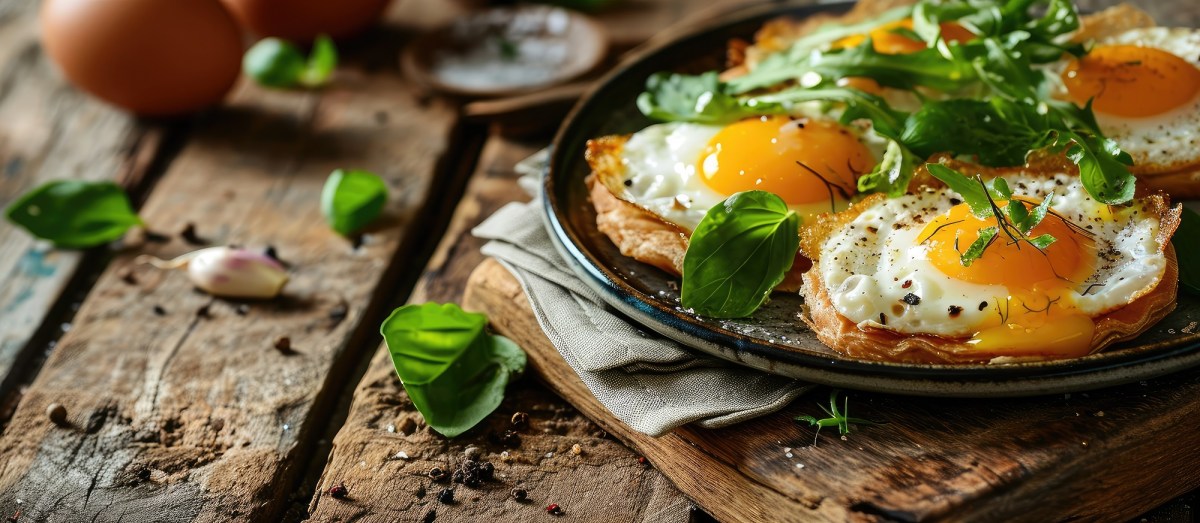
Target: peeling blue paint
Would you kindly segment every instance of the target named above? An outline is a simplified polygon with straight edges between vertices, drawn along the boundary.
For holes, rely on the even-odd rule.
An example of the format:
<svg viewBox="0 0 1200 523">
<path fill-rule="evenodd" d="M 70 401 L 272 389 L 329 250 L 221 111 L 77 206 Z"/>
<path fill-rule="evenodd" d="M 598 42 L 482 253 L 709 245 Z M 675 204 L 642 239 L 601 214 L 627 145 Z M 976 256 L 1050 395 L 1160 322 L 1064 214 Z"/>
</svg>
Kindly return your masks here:
<svg viewBox="0 0 1200 523">
<path fill-rule="evenodd" d="M 53 263 L 47 263 L 46 251 L 39 250 L 30 248 L 18 263 L 18 269 L 28 275 L 35 277 L 51 277 L 56 271 L 58 266 Z"/>
</svg>

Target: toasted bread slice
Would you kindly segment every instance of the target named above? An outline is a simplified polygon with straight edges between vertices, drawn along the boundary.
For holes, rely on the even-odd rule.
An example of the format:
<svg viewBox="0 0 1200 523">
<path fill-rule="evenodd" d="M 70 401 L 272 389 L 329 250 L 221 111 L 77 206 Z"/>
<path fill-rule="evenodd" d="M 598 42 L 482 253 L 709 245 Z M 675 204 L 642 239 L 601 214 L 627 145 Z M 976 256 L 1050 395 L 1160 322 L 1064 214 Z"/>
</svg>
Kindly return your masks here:
<svg viewBox="0 0 1200 523">
<path fill-rule="evenodd" d="M 927 334 L 906 334 L 886 329 L 859 325 L 838 313 L 820 276 L 820 249 L 830 235 L 844 227 L 865 211 L 884 199 L 883 195 L 872 195 L 842 213 L 825 215 L 803 227 L 801 249 L 814 262 L 814 269 L 804 274 L 804 285 L 801 293 L 805 299 L 805 313 L 802 318 L 822 342 L 839 353 L 856 358 L 893 362 L 914 363 L 980 363 L 1056 359 L 1064 356 L 1049 352 L 1042 354 L 1026 354 L 1019 359 L 1000 353 L 983 352 L 971 345 L 966 338 L 951 338 Z M 1090 348 L 1093 353 L 1118 342 L 1134 338 L 1161 320 L 1175 308 L 1178 283 L 1177 258 L 1169 240 L 1180 222 L 1181 206 L 1170 207 L 1168 199 L 1160 194 L 1146 197 L 1160 220 L 1158 241 L 1161 251 L 1167 258 L 1167 267 L 1157 285 L 1125 306 L 1093 318 L 1096 325 Z"/>
</svg>

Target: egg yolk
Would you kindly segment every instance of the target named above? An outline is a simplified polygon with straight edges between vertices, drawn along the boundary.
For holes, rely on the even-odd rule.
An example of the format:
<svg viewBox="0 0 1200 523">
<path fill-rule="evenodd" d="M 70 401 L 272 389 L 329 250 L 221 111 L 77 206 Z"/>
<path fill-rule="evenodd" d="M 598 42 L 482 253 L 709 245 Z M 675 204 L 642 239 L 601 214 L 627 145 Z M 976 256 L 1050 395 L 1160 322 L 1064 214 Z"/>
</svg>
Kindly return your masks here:
<svg viewBox="0 0 1200 523">
<path fill-rule="evenodd" d="M 1094 273 L 1097 257 L 1095 242 L 1059 216 L 1049 215 L 1028 234 L 1031 238 L 1046 234 L 1053 235 L 1057 240 L 1043 251 L 1026 242 L 1015 242 L 1002 231 L 984 253 L 969 266 L 962 265 L 961 254 L 978 238 L 980 229 L 997 225 L 994 218 L 979 219 L 964 203 L 931 221 L 919 236 L 931 264 L 946 275 L 956 280 L 988 285 L 1003 285 L 1009 293 L 976 305 L 981 311 L 990 309 L 994 313 L 982 324 L 969 342 L 975 349 L 988 353 L 1012 356 L 1077 357 L 1090 353 L 1095 326 L 1091 317 L 1080 312 L 1071 299 L 1071 291 Z M 1024 201 L 1028 209 L 1037 203 Z M 996 204 L 1002 208 L 1008 203 L 1000 201 Z"/>
<path fill-rule="evenodd" d="M 1157 115 L 1181 106 L 1194 99 L 1200 91 L 1200 69 L 1183 58 L 1159 49 L 1129 45 L 1097 46 L 1081 59 L 1073 60 L 1061 75 L 1071 100 L 1082 106 L 1090 99 L 1094 99 L 1093 108 L 1098 112 L 1123 117 L 1147 117 Z"/>
<path fill-rule="evenodd" d="M 904 19 L 884 24 L 868 32 L 875 51 L 882 54 L 908 54 L 917 52 L 927 47 L 925 42 L 905 34 L 904 30 L 913 30 L 913 23 L 911 19 Z M 940 23 L 942 38 L 949 42 L 964 42 L 973 39 L 975 35 L 959 24 L 954 22 Z M 841 48 L 854 47 L 859 45 L 869 36 L 860 34 L 842 38 L 834 43 L 834 48 Z"/>
<path fill-rule="evenodd" d="M 722 129 L 709 142 L 697 162 L 704 182 L 715 191 L 724 195 L 750 190 L 762 190 L 776 194 L 790 205 L 828 201 L 831 193 L 847 196 L 855 192 L 857 176 L 869 170 L 875 162 L 869 150 L 851 133 L 837 123 L 817 120 L 795 120 L 780 116 L 764 116 L 734 123 Z"/>
</svg>

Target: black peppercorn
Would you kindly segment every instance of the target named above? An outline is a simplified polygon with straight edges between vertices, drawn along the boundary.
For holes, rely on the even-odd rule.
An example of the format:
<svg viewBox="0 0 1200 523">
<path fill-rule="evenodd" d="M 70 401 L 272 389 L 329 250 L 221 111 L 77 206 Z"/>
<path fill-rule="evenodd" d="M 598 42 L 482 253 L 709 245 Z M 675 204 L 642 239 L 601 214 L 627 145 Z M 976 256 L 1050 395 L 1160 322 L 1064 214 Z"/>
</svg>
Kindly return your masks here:
<svg viewBox="0 0 1200 523">
<path fill-rule="evenodd" d="M 529 495 L 526 490 L 522 488 L 513 488 L 510 493 L 511 497 L 518 501 L 525 501 Z"/>
<path fill-rule="evenodd" d="M 457 470 L 453 473 L 452 480 L 455 483 L 462 483 L 464 480 L 464 474 L 461 470 Z"/>
<path fill-rule="evenodd" d="M 494 477 L 495 466 L 490 462 L 484 462 L 480 465 L 479 472 L 480 477 L 484 480 L 492 480 Z"/>
<path fill-rule="evenodd" d="M 464 479 L 463 484 L 468 487 L 473 488 L 477 488 L 481 486 L 481 481 L 478 475 L 472 474 L 468 474 Z"/>
<path fill-rule="evenodd" d="M 431 509 L 423 516 L 422 523 L 431 523 L 435 520 L 437 515 L 435 510 Z"/>
<path fill-rule="evenodd" d="M 473 460 L 467 460 L 462 463 L 461 470 L 465 473 L 471 473 L 475 472 L 479 470 L 480 466 L 478 462 Z"/>
<path fill-rule="evenodd" d="M 445 504 L 449 504 L 453 503 L 454 499 L 454 490 L 449 488 L 440 491 L 438 495 L 438 502 Z"/>
</svg>

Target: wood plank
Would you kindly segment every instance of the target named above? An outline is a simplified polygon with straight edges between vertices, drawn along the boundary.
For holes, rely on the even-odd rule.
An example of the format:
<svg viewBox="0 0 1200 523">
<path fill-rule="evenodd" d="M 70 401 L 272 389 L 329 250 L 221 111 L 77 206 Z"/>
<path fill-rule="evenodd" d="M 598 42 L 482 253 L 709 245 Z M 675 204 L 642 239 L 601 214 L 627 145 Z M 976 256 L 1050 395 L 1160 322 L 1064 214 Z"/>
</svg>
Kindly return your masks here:
<svg viewBox="0 0 1200 523">
<path fill-rule="evenodd" d="M 720 430 L 707 430 L 686 426 L 658 439 L 637 433 L 612 417 L 591 395 L 542 334 L 516 279 L 496 262 L 489 259 L 474 272 L 463 299 L 466 306 L 489 313 L 495 328 L 524 346 L 535 369 L 555 391 L 615 435 L 647 455 L 681 490 L 721 521 L 1050 521 L 1055 520 L 1124 521 L 1200 486 L 1200 474 L 1194 459 L 1200 440 L 1195 421 L 1200 414 L 1200 371 L 1191 371 L 1138 384 L 1092 392 L 1036 398 L 993 400 L 946 400 L 852 393 L 849 400 L 856 416 L 888 421 L 885 426 L 863 427 L 843 440 L 825 432 L 813 446 L 813 430 L 796 425 L 791 418 L 803 414 L 821 415 L 813 401 L 825 401 L 824 392 L 811 394 L 779 413 Z"/>
<path fill-rule="evenodd" d="M 198 120 L 193 134 L 140 213 L 156 230 L 179 231 L 189 222 L 212 244 L 272 245 L 292 268 L 285 298 L 262 303 L 212 302 L 207 317 L 196 312 L 211 299 L 194 291 L 182 273 L 159 273 L 137 267 L 135 285 L 122 281 L 135 253 L 122 253 L 102 275 L 21 404 L 0 441 L 0 514 L 21 511 L 23 520 L 263 521 L 275 519 L 332 407 L 333 394 L 362 356 L 363 341 L 377 326 L 382 293 L 404 268 L 411 235 L 422 230 L 416 214 L 435 191 L 440 162 L 454 138 L 456 109 L 446 103 L 421 101 L 396 71 L 395 54 L 412 18 L 452 14 L 454 3 L 398 3 L 393 27 L 344 50 L 347 62 L 331 85 L 320 91 L 267 91 L 243 81 L 228 105 Z M 358 249 L 326 227 L 318 209 L 320 192 L 328 172 L 337 167 L 365 167 L 385 177 L 392 191 L 386 216 Z M 145 250 L 168 258 L 194 248 L 177 239 Z M 45 414 L 50 403 L 65 405 L 70 427 L 56 427 Z M 279 336 L 290 336 L 293 351 L 285 355 L 272 347 Z"/>
<path fill-rule="evenodd" d="M 38 41 L 36 0 L 7 0 L 0 8 L 0 208 L 4 208 L 22 194 L 40 184 L 57 179 L 115 180 L 128 186 L 137 186 L 158 149 L 164 129 L 159 125 L 140 123 L 125 113 L 107 106 L 66 85 L 43 52 Z M 5 220 L 0 221 L 0 300 L 0 395 L 7 394 L 22 377 L 10 375 L 13 368 L 42 348 L 30 346 L 30 341 L 75 274 L 85 252 L 54 250 Z"/>
<path fill-rule="evenodd" d="M 438 521 L 544 521 L 546 504 L 559 503 L 569 518 L 587 521 L 688 521 L 690 504 L 658 472 L 644 468 L 632 453 L 534 380 L 527 378 L 513 385 L 499 410 L 468 434 L 449 440 L 431 431 L 409 401 L 393 369 L 386 347 L 382 345 L 355 393 L 349 417 L 333 441 L 333 451 L 309 510 L 312 521 L 379 521 L 418 520 L 433 511 Z M 479 263 L 481 241 L 469 235 L 469 229 L 508 202 L 529 199 L 517 185 L 512 166 L 542 145 L 517 142 L 494 136 L 486 145 L 472 182 L 410 302 L 458 301 L 471 270 Z M 448 505 L 436 502 L 438 492 L 451 484 L 432 483 L 426 475 L 432 467 L 452 468 L 464 460 L 465 448 L 475 446 L 497 467 L 497 480 L 475 489 L 456 484 L 456 503 Z M 488 435 L 512 429 L 520 430 L 520 445 L 512 449 L 497 443 Z M 522 504 L 510 498 L 510 489 L 518 486 L 529 491 L 530 501 Z M 525 428 L 515 428 L 510 421 L 515 412 L 527 412 L 531 423 Z M 351 495 L 337 500 L 325 493 L 334 485 L 345 485 Z M 580 456 L 570 452 L 574 444 L 582 447 Z M 396 458 L 403 451 L 409 459 Z"/>
</svg>

